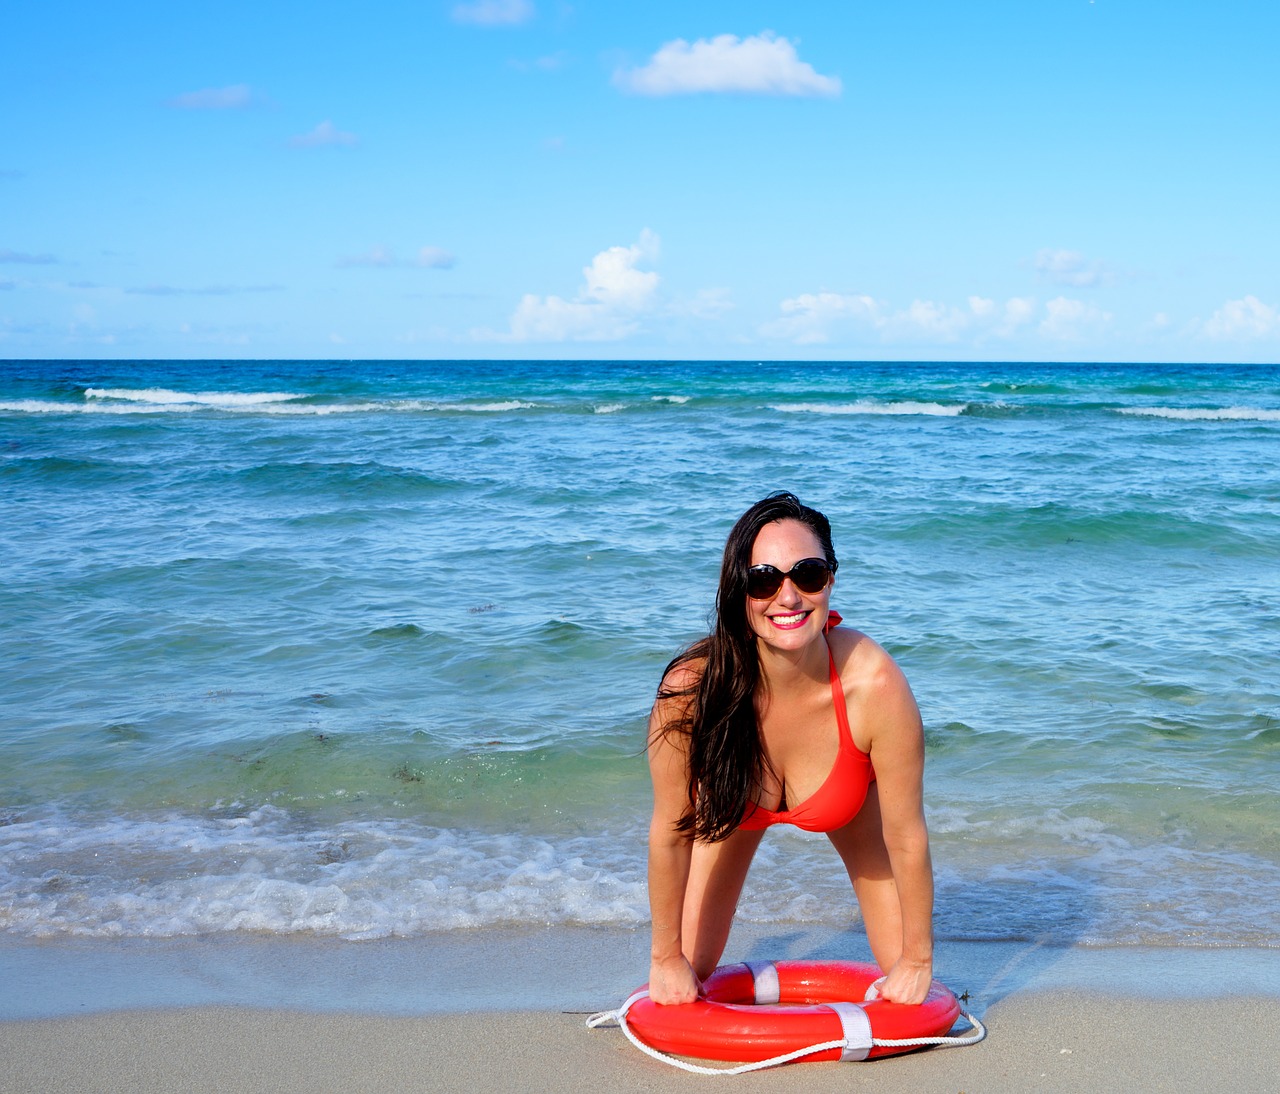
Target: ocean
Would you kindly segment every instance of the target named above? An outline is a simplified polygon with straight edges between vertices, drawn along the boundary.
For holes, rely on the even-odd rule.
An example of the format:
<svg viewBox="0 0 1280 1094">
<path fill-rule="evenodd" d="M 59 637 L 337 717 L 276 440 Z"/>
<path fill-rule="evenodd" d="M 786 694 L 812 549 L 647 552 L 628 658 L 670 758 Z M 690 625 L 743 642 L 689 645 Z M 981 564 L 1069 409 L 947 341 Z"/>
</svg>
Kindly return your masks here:
<svg viewBox="0 0 1280 1094">
<path fill-rule="evenodd" d="M 745 507 L 773 489 L 790 489 L 831 517 L 841 566 L 832 604 L 895 655 L 915 689 L 927 731 L 926 801 L 937 877 L 937 938 L 1101 947 L 1276 947 L 1280 941 L 1280 367 L 1044 364 L 40 361 L 0 362 L 0 935 L 24 940 L 295 936 L 311 939 L 390 939 L 535 926 L 646 928 L 646 715 L 664 663 L 706 628 L 725 534 Z M 739 910 L 743 922 L 784 929 L 857 928 L 856 903 L 825 837 L 775 828 L 764 843 Z"/>
</svg>

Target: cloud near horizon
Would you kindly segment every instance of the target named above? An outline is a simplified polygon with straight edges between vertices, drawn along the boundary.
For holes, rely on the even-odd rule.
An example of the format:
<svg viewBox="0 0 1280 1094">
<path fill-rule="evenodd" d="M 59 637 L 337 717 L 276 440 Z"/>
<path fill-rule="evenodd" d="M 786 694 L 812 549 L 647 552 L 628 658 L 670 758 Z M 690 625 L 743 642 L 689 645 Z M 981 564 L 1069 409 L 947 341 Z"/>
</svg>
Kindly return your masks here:
<svg viewBox="0 0 1280 1094">
<path fill-rule="evenodd" d="M 1113 316 L 1094 305 L 1060 296 L 1046 302 L 1045 309 L 1046 315 L 1037 328 L 1044 337 L 1057 341 L 1075 342 L 1110 323 Z"/>
<path fill-rule="evenodd" d="M 653 309 L 660 280 L 656 272 L 637 269 L 640 262 L 656 260 L 660 244 L 658 236 L 644 228 L 637 243 L 630 246 L 614 246 L 598 253 L 583 271 L 584 282 L 576 297 L 571 301 L 554 295 L 524 294 L 511 318 L 509 334 L 475 331 L 476 339 L 510 342 L 618 341 L 640 330 L 642 317 Z"/>
<path fill-rule="evenodd" d="M 654 97 L 706 93 L 732 93 L 808 97 L 837 97 L 843 88 L 839 78 L 821 75 L 799 58 L 792 42 L 768 30 L 758 35 L 741 39 L 729 33 L 691 43 L 683 39 L 676 39 L 661 46 L 644 66 L 628 70 L 618 69 L 613 76 L 614 85 L 628 93 Z"/>
<path fill-rule="evenodd" d="M 300 148 L 311 148 L 329 146 L 355 146 L 359 139 L 355 134 L 339 130 L 330 120 L 324 120 L 308 133 L 296 135 L 290 138 L 288 142 L 291 147 Z"/>
<path fill-rule="evenodd" d="M 920 341 L 949 343 L 957 341 L 965 334 L 987 337 L 1007 338 L 1032 321 L 1036 302 L 1025 298 L 1011 298 L 1002 304 L 973 294 L 962 308 L 917 298 L 906 308 L 894 309 L 869 295 L 821 292 L 801 295 L 783 300 L 780 305 L 781 317 L 762 325 L 759 332 L 766 337 L 786 340 L 798 345 L 824 345 L 843 332 L 861 332 L 874 335 L 882 342 Z"/>
<path fill-rule="evenodd" d="M 1264 303 L 1254 295 L 1250 294 L 1238 300 L 1229 300 L 1222 305 L 1202 327 L 1202 333 L 1207 337 L 1218 340 L 1253 340 L 1280 335 L 1280 311 Z"/>
<path fill-rule="evenodd" d="M 532 0 L 469 0 L 469 2 L 455 4 L 451 12 L 453 22 L 481 26 L 516 26 L 530 21 L 536 12 Z"/>
</svg>

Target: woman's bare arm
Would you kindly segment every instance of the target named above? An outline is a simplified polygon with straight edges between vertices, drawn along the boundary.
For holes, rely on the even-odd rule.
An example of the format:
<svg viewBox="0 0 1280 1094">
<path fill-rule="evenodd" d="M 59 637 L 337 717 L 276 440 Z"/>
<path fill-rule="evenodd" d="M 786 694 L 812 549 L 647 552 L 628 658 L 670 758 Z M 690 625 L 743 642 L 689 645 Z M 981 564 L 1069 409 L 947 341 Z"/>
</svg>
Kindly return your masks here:
<svg viewBox="0 0 1280 1094">
<path fill-rule="evenodd" d="M 865 680 L 863 718 L 870 736 L 870 753 L 878 784 L 884 841 L 898 894 L 902 926 L 902 952 L 889 970 L 881 994 L 894 1002 L 922 1003 L 932 979 L 933 943 L 933 875 L 923 801 L 924 735 L 919 710 L 905 677 L 889 655 L 877 647 L 879 654 Z"/>
<path fill-rule="evenodd" d="M 683 952 L 682 921 L 692 848 L 692 837 L 676 828 L 689 806 L 690 778 L 686 736 L 670 727 L 683 719 L 684 701 L 678 698 L 660 698 L 655 704 L 649 720 L 648 757 L 653 787 L 654 806 L 649 835 L 648 876 L 652 932 L 649 992 L 654 1002 L 669 1004 L 689 1002 L 696 999 L 702 987 Z M 687 688 L 693 673 L 687 669 L 675 669 L 664 682 L 664 692 Z"/>
</svg>

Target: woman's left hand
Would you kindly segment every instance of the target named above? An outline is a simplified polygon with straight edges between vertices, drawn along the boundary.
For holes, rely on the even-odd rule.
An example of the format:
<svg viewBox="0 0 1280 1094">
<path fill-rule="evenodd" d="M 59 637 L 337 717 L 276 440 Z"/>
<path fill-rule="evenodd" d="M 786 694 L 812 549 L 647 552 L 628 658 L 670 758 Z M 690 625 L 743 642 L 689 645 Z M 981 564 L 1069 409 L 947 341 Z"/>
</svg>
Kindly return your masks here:
<svg viewBox="0 0 1280 1094">
<path fill-rule="evenodd" d="M 932 982 L 932 962 L 910 962 L 900 958 L 891 968 L 881 984 L 879 991 L 880 997 L 892 1002 L 914 1005 L 923 1004 Z"/>
</svg>

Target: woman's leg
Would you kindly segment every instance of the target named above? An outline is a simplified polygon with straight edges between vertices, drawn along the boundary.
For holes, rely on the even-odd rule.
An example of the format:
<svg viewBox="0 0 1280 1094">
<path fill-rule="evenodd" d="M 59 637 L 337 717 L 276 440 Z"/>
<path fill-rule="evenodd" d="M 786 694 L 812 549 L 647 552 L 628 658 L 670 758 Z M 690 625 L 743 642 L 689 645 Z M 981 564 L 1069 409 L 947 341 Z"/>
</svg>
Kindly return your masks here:
<svg viewBox="0 0 1280 1094">
<path fill-rule="evenodd" d="M 740 894 L 755 852 L 763 835 L 763 830 L 749 831 L 738 830 L 726 839 L 714 844 L 694 842 L 683 912 L 682 937 L 684 951 L 699 978 L 705 978 L 715 969 L 725 948 Z"/>
<path fill-rule="evenodd" d="M 852 883 L 862 915 L 869 945 L 881 970 L 888 971 L 902 954 L 902 924 L 899 897 L 883 835 L 877 783 L 872 782 L 863 807 L 849 824 L 828 834 L 843 861 Z"/>
</svg>

